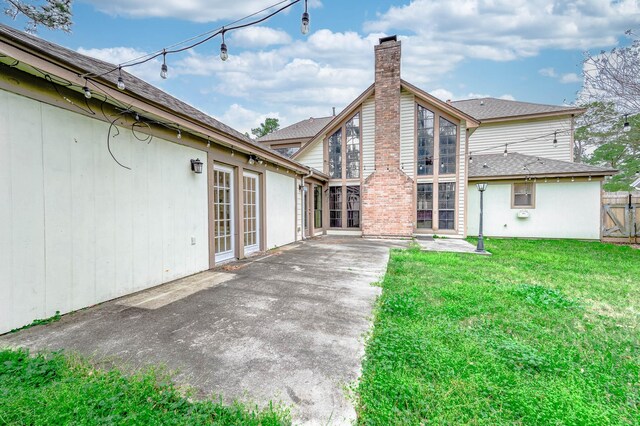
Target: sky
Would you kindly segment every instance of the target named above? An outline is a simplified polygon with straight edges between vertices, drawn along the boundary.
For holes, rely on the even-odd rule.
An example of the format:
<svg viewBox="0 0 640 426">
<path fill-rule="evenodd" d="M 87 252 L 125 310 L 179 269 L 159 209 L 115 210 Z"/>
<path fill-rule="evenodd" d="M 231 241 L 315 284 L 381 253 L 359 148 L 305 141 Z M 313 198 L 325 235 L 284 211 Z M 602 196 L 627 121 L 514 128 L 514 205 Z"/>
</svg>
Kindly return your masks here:
<svg viewBox="0 0 640 426">
<path fill-rule="evenodd" d="M 167 55 L 169 76 L 165 81 L 159 77 L 161 61 L 155 60 L 126 70 L 244 133 L 259 125 L 267 117 L 278 118 L 282 127 L 310 117 L 330 116 L 334 106 L 338 113 L 374 81 L 374 48 L 380 37 L 397 34 L 402 43 L 402 78 L 444 100 L 454 100 L 488 96 L 523 101 L 558 105 L 575 103 L 582 83 L 582 62 L 587 51 L 593 54 L 630 43 L 625 30 L 640 30 L 640 0 L 309 0 L 311 31 L 305 36 L 299 32 L 303 1 L 263 23 L 225 34 L 230 57 L 225 63 L 219 59 L 220 37 L 178 55 Z M 274 4 L 277 0 L 74 0 L 72 34 L 39 28 L 37 36 L 116 65 L 215 29 Z M 24 20 L 0 16 L 0 22 L 20 29 L 24 29 Z"/>
</svg>

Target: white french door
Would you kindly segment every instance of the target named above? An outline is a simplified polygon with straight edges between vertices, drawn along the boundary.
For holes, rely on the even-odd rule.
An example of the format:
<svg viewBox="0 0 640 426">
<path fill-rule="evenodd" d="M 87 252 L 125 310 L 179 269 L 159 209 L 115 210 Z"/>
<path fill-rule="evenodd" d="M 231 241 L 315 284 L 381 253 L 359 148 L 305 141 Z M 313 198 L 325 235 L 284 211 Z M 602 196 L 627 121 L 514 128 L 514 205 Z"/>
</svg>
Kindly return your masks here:
<svg viewBox="0 0 640 426">
<path fill-rule="evenodd" d="M 243 214 L 244 236 L 244 252 L 246 255 L 260 250 L 260 220 L 259 201 L 260 197 L 259 184 L 259 175 L 249 172 L 244 172 L 243 181 Z"/>
<path fill-rule="evenodd" d="M 235 247 L 234 234 L 235 226 L 233 169 L 216 164 L 214 166 L 214 228 L 215 250 L 215 263 L 235 258 Z"/>
</svg>

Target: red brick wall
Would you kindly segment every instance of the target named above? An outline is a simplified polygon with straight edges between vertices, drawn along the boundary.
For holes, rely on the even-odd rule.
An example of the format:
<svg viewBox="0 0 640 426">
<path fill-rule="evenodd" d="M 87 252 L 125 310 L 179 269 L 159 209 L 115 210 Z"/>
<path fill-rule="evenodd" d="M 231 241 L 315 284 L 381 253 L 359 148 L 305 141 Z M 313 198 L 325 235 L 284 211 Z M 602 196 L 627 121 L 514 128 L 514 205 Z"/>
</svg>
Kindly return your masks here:
<svg viewBox="0 0 640 426">
<path fill-rule="evenodd" d="M 365 180 L 362 197 L 363 222 L 362 229 L 364 236 L 396 237 L 401 236 L 406 237 L 413 235 L 414 209 L 413 205 L 414 191 L 413 181 L 400 169 L 400 98 L 401 94 L 400 67 L 401 45 L 399 41 L 388 41 L 375 47 L 375 171 Z"/>
</svg>

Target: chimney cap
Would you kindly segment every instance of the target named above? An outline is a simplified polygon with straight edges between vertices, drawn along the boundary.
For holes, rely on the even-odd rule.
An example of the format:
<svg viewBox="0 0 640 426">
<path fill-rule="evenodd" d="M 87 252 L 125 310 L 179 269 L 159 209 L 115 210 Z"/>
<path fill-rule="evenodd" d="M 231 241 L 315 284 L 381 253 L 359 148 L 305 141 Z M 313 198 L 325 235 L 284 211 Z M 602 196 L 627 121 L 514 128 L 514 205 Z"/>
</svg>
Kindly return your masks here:
<svg viewBox="0 0 640 426">
<path fill-rule="evenodd" d="M 383 44 L 387 42 L 393 42 L 397 41 L 397 35 L 393 35 L 391 36 L 383 37 L 379 39 L 379 44 Z"/>
</svg>

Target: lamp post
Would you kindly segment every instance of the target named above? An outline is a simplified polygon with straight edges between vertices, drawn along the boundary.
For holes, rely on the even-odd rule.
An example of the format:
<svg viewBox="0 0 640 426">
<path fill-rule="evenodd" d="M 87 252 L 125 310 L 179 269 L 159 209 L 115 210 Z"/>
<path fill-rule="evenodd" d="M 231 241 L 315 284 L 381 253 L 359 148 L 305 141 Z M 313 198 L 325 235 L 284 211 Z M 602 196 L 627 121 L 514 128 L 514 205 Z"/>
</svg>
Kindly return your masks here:
<svg viewBox="0 0 640 426">
<path fill-rule="evenodd" d="M 488 184 L 486 183 L 479 183 L 475 185 L 480 193 L 480 212 L 479 231 L 479 235 L 478 240 L 477 247 L 475 251 L 477 253 L 486 253 L 484 246 L 483 233 L 483 196 L 484 192 L 487 188 Z"/>
</svg>

